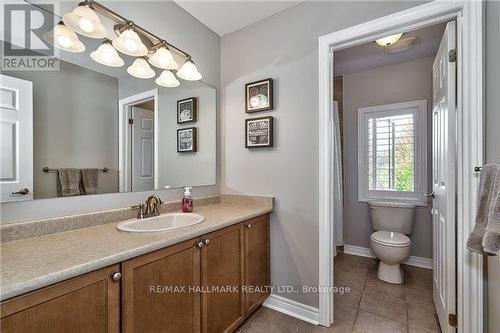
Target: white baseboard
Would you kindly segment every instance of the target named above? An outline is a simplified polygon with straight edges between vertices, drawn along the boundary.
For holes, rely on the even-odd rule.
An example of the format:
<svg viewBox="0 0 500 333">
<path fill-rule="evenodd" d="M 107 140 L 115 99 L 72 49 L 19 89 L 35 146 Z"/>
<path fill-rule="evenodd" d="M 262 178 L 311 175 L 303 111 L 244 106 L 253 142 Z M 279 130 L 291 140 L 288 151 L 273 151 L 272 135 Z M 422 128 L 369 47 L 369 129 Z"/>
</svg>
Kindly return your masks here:
<svg viewBox="0 0 500 333">
<path fill-rule="evenodd" d="M 407 260 L 402 263 L 411 266 L 419 267 L 429 269 L 433 269 L 433 264 L 432 259 L 414 256 L 410 256 Z M 368 248 L 350 245 L 344 245 L 344 253 L 354 255 L 372 258 L 376 258 L 372 251 Z"/>
<path fill-rule="evenodd" d="M 262 305 L 266 307 L 307 322 L 314 325 L 318 325 L 319 317 L 319 313 L 318 309 L 283 297 L 273 294 L 271 294 Z"/>
</svg>

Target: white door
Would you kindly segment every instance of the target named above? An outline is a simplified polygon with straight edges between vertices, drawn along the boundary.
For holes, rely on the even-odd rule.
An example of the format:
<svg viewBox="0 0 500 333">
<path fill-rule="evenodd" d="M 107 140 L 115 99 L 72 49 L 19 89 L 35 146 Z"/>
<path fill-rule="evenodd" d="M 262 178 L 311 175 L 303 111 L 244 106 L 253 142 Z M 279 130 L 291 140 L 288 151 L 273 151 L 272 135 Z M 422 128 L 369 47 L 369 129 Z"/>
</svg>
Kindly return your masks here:
<svg viewBox="0 0 500 333">
<path fill-rule="evenodd" d="M 0 161 L 0 177 L 1 197 L 0 202 L 8 202 L 33 200 L 33 112 L 32 89 L 32 82 L 15 78 L 0 74 L 0 133 L 1 145 Z"/>
<path fill-rule="evenodd" d="M 456 60 L 452 58 L 456 48 L 456 24 L 453 20 L 447 24 L 439 49 L 433 64 L 433 136 L 432 140 L 433 152 L 432 190 L 434 194 L 432 203 L 433 235 L 433 298 L 442 332 L 454 332 L 455 328 L 449 324 L 449 315 L 456 315 L 456 216 L 455 212 L 456 172 L 456 84 Z"/>
<path fill-rule="evenodd" d="M 132 184 L 132 191 L 137 191 L 154 190 L 154 112 L 152 111 L 137 107 L 132 107 L 132 117 L 133 121 L 132 128 Z"/>
</svg>

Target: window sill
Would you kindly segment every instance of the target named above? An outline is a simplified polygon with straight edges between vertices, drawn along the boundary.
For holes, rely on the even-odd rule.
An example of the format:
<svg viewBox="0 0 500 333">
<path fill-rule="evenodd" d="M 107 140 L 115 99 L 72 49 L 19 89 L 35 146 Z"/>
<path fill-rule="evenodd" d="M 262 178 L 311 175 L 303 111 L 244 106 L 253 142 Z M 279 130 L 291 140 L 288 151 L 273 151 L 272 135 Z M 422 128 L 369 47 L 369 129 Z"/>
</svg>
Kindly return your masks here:
<svg viewBox="0 0 500 333">
<path fill-rule="evenodd" d="M 425 201 L 416 200 L 403 198 L 382 196 L 379 197 L 377 196 L 370 197 L 372 196 L 368 197 L 358 197 L 358 201 L 361 202 L 388 202 L 396 204 L 400 203 L 407 204 L 413 204 L 419 207 L 427 207 L 429 204 L 429 202 L 425 200 Z"/>
</svg>

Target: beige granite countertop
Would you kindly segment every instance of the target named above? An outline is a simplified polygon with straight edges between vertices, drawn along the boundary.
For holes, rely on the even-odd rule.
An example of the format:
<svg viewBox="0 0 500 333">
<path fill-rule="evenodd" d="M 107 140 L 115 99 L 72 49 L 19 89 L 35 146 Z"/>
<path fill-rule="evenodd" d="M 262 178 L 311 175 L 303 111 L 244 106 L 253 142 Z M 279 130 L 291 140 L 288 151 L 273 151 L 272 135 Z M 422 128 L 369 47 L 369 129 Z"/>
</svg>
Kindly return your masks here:
<svg viewBox="0 0 500 333">
<path fill-rule="evenodd" d="M 239 198 L 234 200 L 224 200 L 220 203 L 212 204 L 195 208 L 194 212 L 204 216 L 206 221 L 193 226 L 165 232 L 135 233 L 121 231 L 116 228 L 117 222 L 52 234 L 43 236 L 12 241 L 1 244 L 0 293 L 0 299 L 4 300 L 46 286 L 104 267 L 186 240 L 194 238 L 207 233 L 272 211 L 272 197 L 265 200 L 243 200 Z"/>
</svg>

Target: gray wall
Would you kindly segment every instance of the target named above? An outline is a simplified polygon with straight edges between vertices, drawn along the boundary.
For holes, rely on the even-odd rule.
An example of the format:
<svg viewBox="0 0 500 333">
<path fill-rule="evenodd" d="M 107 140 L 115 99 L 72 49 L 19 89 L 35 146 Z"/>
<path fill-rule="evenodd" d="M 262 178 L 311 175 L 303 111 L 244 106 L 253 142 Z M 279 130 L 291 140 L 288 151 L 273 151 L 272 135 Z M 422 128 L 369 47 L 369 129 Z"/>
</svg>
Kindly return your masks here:
<svg viewBox="0 0 500 333">
<path fill-rule="evenodd" d="M 243 29 L 222 37 L 221 50 L 221 136 L 222 148 L 221 165 L 222 169 L 221 192 L 272 195 L 276 197 L 276 204 L 271 223 L 271 275 L 273 285 L 317 285 L 318 281 L 318 83 L 318 37 L 360 23 L 420 4 L 416 2 L 311 2 L 302 3 Z M 244 83 L 268 77 L 275 78 L 275 110 L 251 115 L 256 116 L 272 115 L 276 118 L 275 139 L 275 149 L 247 150 L 244 146 L 244 119 L 252 117 L 244 112 Z M 318 307 L 318 295 L 297 293 L 282 296 L 313 306 Z"/>
<path fill-rule="evenodd" d="M 118 113 L 117 109 L 118 89 L 118 79 L 75 65 L 61 61 L 59 71 L 22 71 L 5 73 L 8 75 L 33 82 L 34 166 L 34 186 L 33 190 L 35 199 L 57 197 L 56 184 L 56 177 L 55 173 L 45 174 L 41 169 L 46 166 L 53 168 L 66 167 L 81 168 L 94 167 L 101 168 L 105 166 L 111 170 L 108 174 L 99 173 L 97 193 L 112 193 L 118 191 Z"/>
<path fill-rule="evenodd" d="M 500 67 L 499 63 L 500 55 L 500 2 L 494 1 L 488 1 L 486 5 L 486 111 L 486 161 L 491 163 L 495 162 L 500 163 Z M 500 332 L 500 290 L 500 261 L 498 257 L 489 257 L 487 260 L 487 289 L 488 311 L 488 333 L 494 333 Z"/>
<path fill-rule="evenodd" d="M 372 231 L 369 216 L 369 211 L 367 203 L 358 201 L 358 108 L 363 107 L 427 99 L 428 141 L 427 153 L 428 163 L 427 171 L 428 177 L 427 187 L 431 189 L 431 147 L 432 83 L 432 69 L 433 57 L 427 57 L 410 62 L 383 67 L 343 76 L 344 98 L 344 142 L 345 146 L 344 165 L 344 236 L 345 244 L 370 248 L 369 238 Z M 412 246 L 411 255 L 428 258 L 432 258 L 432 222 L 430 212 L 430 206 L 416 208 L 416 218 L 412 236 Z"/>
<path fill-rule="evenodd" d="M 145 28 L 150 30 L 167 39 L 172 43 L 192 54 L 199 70 L 203 75 L 205 81 L 218 89 L 220 80 L 220 37 L 182 9 L 172 1 L 157 2 L 153 1 L 115 1 L 106 3 L 110 8 L 135 21 Z M 42 199 L 29 202 L 6 203 L 1 205 L 1 223 L 9 223 L 22 220 L 37 218 L 60 216 L 130 206 L 144 200 L 150 192 L 140 192 L 136 193 L 121 193 L 73 198 L 49 199 Z M 219 193 L 219 189 L 218 185 L 196 187 L 192 192 L 194 197 L 214 195 Z M 182 196 L 182 189 L 155 191 L 165 200 L 179 200 Z M 60 7 L 64 12 L 70 11 L 77 2 L 61 2 Z"/>
</svg>

